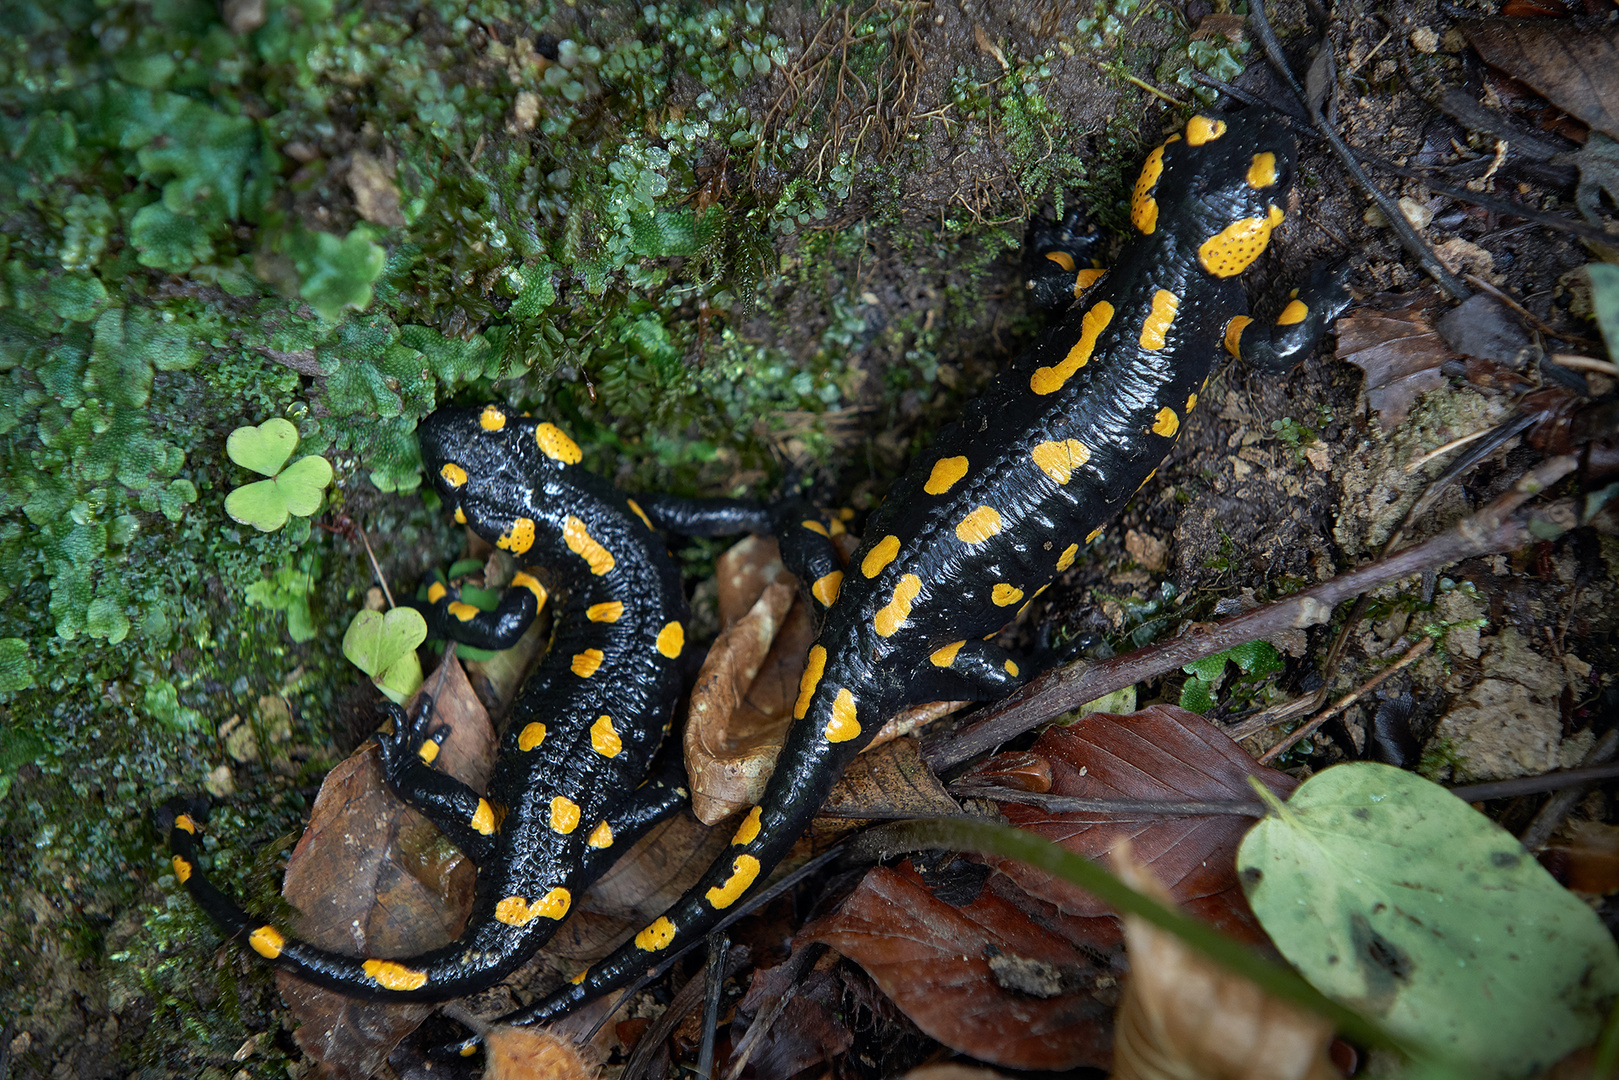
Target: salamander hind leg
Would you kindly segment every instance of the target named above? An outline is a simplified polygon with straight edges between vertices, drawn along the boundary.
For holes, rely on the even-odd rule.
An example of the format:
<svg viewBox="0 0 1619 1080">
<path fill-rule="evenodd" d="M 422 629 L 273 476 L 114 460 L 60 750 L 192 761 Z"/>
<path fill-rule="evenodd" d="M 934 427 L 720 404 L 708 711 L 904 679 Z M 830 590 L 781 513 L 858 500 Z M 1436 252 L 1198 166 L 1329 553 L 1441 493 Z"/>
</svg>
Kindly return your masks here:
<svg viewBox="0 0 1619 1080">
<path fill-rule="evenodd" d="M 829 514 L 800 499 L 790 499 L 778 504 L 773 511 L 773 531 L 780 547 L 783 563 L 797 578 L 814 602 L 816 613 L 824 613 L 841 594 L 844 564 L 833 538 L 846 530 L 842 512 Z"/>
<path fill-rule="evenodd" d="M 424 816 L 476 865 L 486 864 L 495 854 L 498 822 L 495 807 L 468 786 L 431 767 L 450 729 L 442 724 L 429 732 L 432 721 L 432 698 L 424 698 L 424 705 L 413 719 L 398 705 L 388 705 L 393 722 L 391 731 L 377 735 L 384 782 L 400 799 Z"/>
<path fill-rule="evenodd" d="M 1088 224 L 1077 209 L 1068 213 L 1059 224 L 1040 220 L 1033 221 L 1029 246 L 1029 271 L 1028 286 L 1036 303 L 1042 307 L 1061 311 L 1071 305 L 1077 297 L 1098 280 L 1104 273 L 1094 265 L 1101 248 L 1102 233 L 1094 226 Z"/>
<path fill-rule="evenodd" d="M 1238 315 L 1228 321 L 1224 334 L 1225 349 L 1232 355 L 1246 360 L 1258 370 L 1266 372 L 1283 372 L 1305 359 L 1313 350 L 1332 323 L 1350 304 L 1351 298 L 1344 286 L 1350 264 L 1345 261 L 1335 265 L 1320 263 L 1313 268 L 1306 284 L 1291 291 L 1288 301 L 1270 327 L 1257 326 L 1248 315 Z"/>
</svg>

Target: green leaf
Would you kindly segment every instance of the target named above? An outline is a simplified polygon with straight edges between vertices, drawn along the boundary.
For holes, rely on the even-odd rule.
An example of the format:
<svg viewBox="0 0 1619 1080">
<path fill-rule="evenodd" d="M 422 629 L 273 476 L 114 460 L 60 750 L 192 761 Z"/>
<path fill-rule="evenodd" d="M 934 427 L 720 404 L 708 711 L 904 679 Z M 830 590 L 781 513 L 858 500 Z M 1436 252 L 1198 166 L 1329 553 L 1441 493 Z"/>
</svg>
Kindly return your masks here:
<svg viewBox="0 0 1619 1080">
<path fill-rule="evenodd" d="M 422 673 L 415 650 L 427 637 L 427 626 L 421 614 L 412 608 L 395 608 L 385 615 L 372 611 L 360 611 L 352 620 L 342 643 L 342 651 L 347 658 L 368 675 L 384 694 L 397 703 L 403 703 L 422 683 Z"/>
<path fill-rule="evenodd" d="M 1562 887 L 1505 831 L 1433 782 L 1387 765 L 1363 762 L 1331 767 L 1308 780 L 1245 837 L 1237 856 L 1240 876 L 1254 911 L 1279 949 L 1316 987 L 1403 1035 L 1473 1063 L 1478 1075 L 1513 1077 L 1534 1074 L 1595 1039 L 1619 986 L 1619 948 L 1594 912 Z"/>
<path fill-rule="evenodd" d="M 293 259 L 300 278 L 300 294 L 327 322 L 337 322 L 346 308 L 363 310 L 371 303 L 373 292 L 372 285 L 382 274 L 386 260 L 385 250 L 370 239 L 370 231 L 359 226 L 342 239 L 328 233 L 304 232 L 296 234 L 288 242 L 289 253 Z"/>
<path fill-rule="evenodd" d="M 37 733 L 20 728 L 0 728 L 0 801 L 8 794 L 16 772 L 22 765 L 35 762 L 48 751 L 48 743 Z M 3 643 L 14 639 L 0 639 L 0 649 Z"/>
<path fill-rule="evenodd" d="M 224 508 L 228 516 L 239 523 L 249 525 L 262 532 L 273 532 L 285 525 L 290 514 L 284 497 L 276 486 L 274 480 L 270 479 L 252 483 L 231 491 L 225 499 Z"/>
<path fill-rule="evenodd" d="M 1215 688 L 1214 683 L 1195 676 L 1184 683 L 1178 703 L 1180 707 L 1199 714 L 1206 714 L 1214 705 L 1213 692 Z"/>
<path fill-rule="evenodd" d="M 273 481 L 281 492 L 290 513 L 302 517 L 311 516 L 319 510 L 322 501 L 324 489 L 331 483 L 334 475 L 332 465 L 323 457 L 313 455 L 302 458 L 277 475 Z"/>
<path fill-rule="evenodd" d="M 86 632 L 92 637 L 105 639 L 110 644 L 118 644 L 126 638 L 131 628 L 131 624 L 124 610 L 124 604 L 113 598 L 99 597 L 88 605 L 86 613 Z"/>
<path fill-rule="evenodd" d="M 213 245 L 204 227 L 194 218 L 177 214 L 161 203 L 154 203 L 139 210 L 131 221 L 130 240 L 138 253 L 137 262 L 144 266 L 176 273 L 183 273 L 200 263 L 208 262 L 213 256 Z"/>
<path fill-rule="evenodd" d="M 46 305 L 53 313 L 70 322 L 89 322 L 94 320 L 108 304 L 108 292 L 99 279 L 85 274 L 59 274 L 51 279 L 45 290 L 44 298 Z"/>
<path fill-rule="evenodd" d="M 1593 308 L 1610 356 L 1619 356 L 1619 266 L 1606 263 L 1591 263 L 1587 268 L 1591 280 Z"/>
<path fill-rule="evenodd" d="M 274 478 L 249 484 L 231 491 L 225 501 L 225 511 L 235 520 L 264 532 L 276 531 L 285 524 L 289 514 L 305 517 L 312 515 L 320 509 L 325 487 L 329 485 L 333 477 L 332 467 L 324 458 L 312 455 L 300 459 Z"/>
<path fill-rule="evenodd" d="M 259 425 L 239 427 L 228 436 L 226 446 L 227 454 L 236 464 L 268 477 L 275 477 L 297 446 L 299 438 L 296 426 L 284 418 L 273 418 Z"/>
<path fill-rule="evenodd" d="M 30 657 L 28 641 L 20 638 L 0 638 L 0 692 L 10 692 L 22 690 L 34 685 L 33 664 Z"/>
</svg>

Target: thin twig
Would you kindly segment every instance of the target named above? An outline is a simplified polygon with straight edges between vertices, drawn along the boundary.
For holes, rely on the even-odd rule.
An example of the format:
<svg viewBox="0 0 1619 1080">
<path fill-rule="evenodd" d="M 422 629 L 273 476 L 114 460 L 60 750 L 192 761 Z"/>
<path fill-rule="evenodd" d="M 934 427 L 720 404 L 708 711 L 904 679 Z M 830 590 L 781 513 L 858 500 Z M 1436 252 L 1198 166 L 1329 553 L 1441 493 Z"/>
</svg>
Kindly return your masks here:
<svg viewBox="0 0 1619 1080">
<path fill-rule="evenodd" d="M 1546 459 L 1519 479 L 1512 489 L 1475 514 L 1437 536 L 1294 595 L 1214 624 L 1196 625 L 1176 640 L 1097 662 L 1077 662 L 1047 673 L 990 708 L 953 735 L 937 737 L 924 745 L 924 760 L 937 772 L 966 761 L 1047 720 L 1123 687 L 1179 670 L 1182 666 L 1250 641 L 1328 622 L 1340 603 L 1384 584 L 1471 557 L 1510 551 L 1531 540 L 1529 516 L 1516 514 L 1524 503 L 1574 470 L 1578 460 L 1570 454 Z M 1545 519 L 1536 523 L 1541 532 L 1557 533 L 1568 526 Z"/>
<path fill-rule="evenodd" d="M 1558 330 L 1545 322 L 1513 297 L 1492 283 L 1474 273 L 1467 273 L 1466 279 L 1507 306 L 1533 327 L 1552 337 L 1579 344 L 1583 347 L 1600 348 L 1599 343 Z"/>
<path fill-rule="evenodd" d="M 696 1074 L 702 1080 L 710 1080 L 713 1074 L 715 1043 L 715 1034 L 726 975 L 726 966 L 731 946 L 730 939 L 724 933 L 708 934 L 708 955 L 705 967 L 705 993 L 702 1032 Z"/>
<path fill-rule="evenodd" d="M 1310 719 L 1260 756 L 1257 760 L 1262 764 L 1267 764 L 1289 751 L 1298 743 L 1318 729 L 1328 720 L 1340 714 L 1395 673 L 1414 662 L 1433 647 L 1433 639 L 1425 636 L 1413 645 L 1394 663 L 1325 710 Z"/>
<path fill-rule="evenodd" d="M 1555 794 L 1540 810 L 1519 838 L 1529 852 L 1537 852 L 1546 846 L 1552 835 L 1586 792 L 1587 785 L 1581 784 L 1567 787 Z M 1581 762 L 1582 767 L 1600 766 L 1613 759 L 1619 748 L 1619 729 L 1609 729 L 1593 746 Z"/>
<path fill-rule="evenodd" d="M 1607 780 L 1619 777 L 1619 764 L 1608 764 L 1592 767 L 1548 772 L 1538 775 L 1460 786 L 1449 789 L 1456 796 L 1468 802 L 1478 802 L 1537 793 Z"/>
<path fill-rule="evenodd" d="M 1492 426 L 1458 438 L 1450 441 L 1418 457 L 1405 465 L 1403 470 L 1407 473 L 1415 472 L 1430 461 L 1434 459 L 1491 434 L 1496 428 Z"/>
<path fill-rule="evenodd" d="M 1612 377 L 1619 377 L 1619 365 L 1590 357 L 1568 354 L 1556 353 L 1547 355 L 1548 360 L 1560 366 L 1573 370 L 1583 370 L 1602 374 Z"/>
<path fill-rule="evenodd" d="M 392 610 L 396 605 L 373 551 L 364 528 L 357 525 L 356 530 L 360 537 L 375 577 L 383 593 L 389 609 Z"/>
<path fill-rule="evenodd" d="M 1466 300 L 1472 293 L 1443 264 L 1405 218 L 1394 201 L 1376 185 L 1361 167 L 1350 148 L 1325 119 L 1311 105 L 1307 95 L 1288 66 L 1281 46 L 1269 24 L 1263 0 L 1251 0 L 1249 16 L 1261 44 L 1272 65 L 1283 77 L 1321 136 L 1326 140 L 1341 164 L 1359 186 L 1373 199 L 1406 250 L 1453 300 Z"/>
</svg>

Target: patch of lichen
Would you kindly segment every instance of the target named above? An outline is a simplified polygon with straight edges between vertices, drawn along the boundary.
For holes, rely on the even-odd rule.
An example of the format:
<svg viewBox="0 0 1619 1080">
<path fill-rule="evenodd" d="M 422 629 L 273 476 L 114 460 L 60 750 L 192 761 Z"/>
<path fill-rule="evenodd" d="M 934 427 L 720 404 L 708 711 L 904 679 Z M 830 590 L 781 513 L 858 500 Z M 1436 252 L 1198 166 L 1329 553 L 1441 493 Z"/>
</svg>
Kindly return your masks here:
<svg viewBox="0 0 1619 1080">
<path fill-rule="evenodd" d="M 1006 298 L 984 290 L 1034 206 L 1059 205 L 1085 173 L 1047 93 L 1052 54 L 962 61 L 960 95 L 918 120 L 917 6 L 879 3 L 846 24 L 838 7 L 781 20 L 828 30 L 814 56 L 794 54 L 760 4 L 619 4 L 598 12 L 518 0 L 364 4 L 346 0 L 56 0 L 8 5 L 0 52 L 0 568 L 0 837 L 56 913 L 48 926 L 0 912 L 9 941 L 54 933 L 104 974 L 111 1002 L 145 999 L 156 1018 L 129 1057 L 164 1063 L 235 1050 L 245 1018 L 215 972 L 206 923 L 176 894 L 147 815 L 164 797 L 226 778 L 253 799 L 226 800 L 207 841 L 220 877 L 241 886 L 256 847 L 295 828 L 305 787 L 329 764 L 333 707 L 358 680 L 336 660 L 342 626 L 362 602 L 370 572 L 352 543 L 299 522 L 263 535 L 224 516 L 223 495 L 249 478 L 222 453 L 232 428 L 284 415 L 337 472 L 330 505 L 375 536 L 386 574 L 407 580 L 459 542 L 454 529 L 412 494 L 422 481 L 413 428 L 439 402 L 497 398 L 565 421 L 594 467 L 628 487 L 729 494 L 769 492 L 787 467 L 820 473 L 866 498 L 994 367 L 971 350 Z M 907 179 L 930 169 L 929 125 L 1002 150 L 1013 182 L 942 206 L 923 228 L 907 215 Z M 215 729 L 272 693 L 292 704 L 294 754 L 274 766 L 227 759 Z M 318 566 L 308 596 L 317 636 L 300 647 L 286 640 L 284 616 L 246 602 L 253 583 Z M 26 1017 L 50 995 L 45 951 L 15 950 L 0 1005 Z M 878 251 L 939 297 L 923 307 L 867 292 Z M 1014 342 L 1034 325 L 1016 301 L 998 327 Z M 1108 134 L 1131 159 L 1139 137 L 1123 118 Z M 106 925 L 129 908 L 148 913 L 114 933 Z M 249 1062 L 267 1074 L 281 1068 L 272 1053 Z"/>
</svg>

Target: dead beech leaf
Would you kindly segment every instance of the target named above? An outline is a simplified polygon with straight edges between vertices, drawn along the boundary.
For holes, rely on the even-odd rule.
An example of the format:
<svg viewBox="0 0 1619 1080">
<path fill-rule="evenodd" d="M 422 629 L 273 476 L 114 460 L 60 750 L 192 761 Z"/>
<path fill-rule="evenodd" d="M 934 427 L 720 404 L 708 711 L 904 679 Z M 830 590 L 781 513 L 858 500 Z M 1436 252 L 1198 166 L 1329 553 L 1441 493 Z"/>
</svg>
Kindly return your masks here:
<svg viewBox="0 0 1619 1080">
<path fill-rule="evenodd" d="M 1106 1065 L 1111 1055 L 1111 1021 L 1120 973 L 1107 950 L 1082 949 L 1030 919 L 1022 909 L 985 887 L 971 904 L 956 907 L 936 898 L 909 863 L 872 869 L 836 912 L 805 927 L 798 941 L 820 941 L 862 966 L 883 992 L 925 1033 L 952 1049 L 1007 1068 L 1052 1070 Z"/>
<path fill-rule="evenodd" d="M 711 825 L 760 800 L 789 729 L 805 658 L 815 635 L 814 620 L 793 576 L 782 567 L 776 541 L 750 536 L 723 554 L 716 563 L 721 612 L 727 626 L 710 650 L 693 689 L 684 737 L 685 760 L 691 783 L 693 813 Z M 961 701 L 915 705 L 888 719 L 870 743 L 867 752 L 961 706 Z M 845 532 L 835 539 L 845 560 L 858 542 Z"/>
<path fill-rule="evenodd" d="M 788 961 L 771 968 L 756 969 L 746 995 L 737 1005 L 738 1023 L 746 1017 L 750 1031 L 754 1023 L 769 1022 L 769 1028 L 759 1036 L 748 1057 L 749 1072 L 760 1080 L 788 1080 L 820 1064 L 833 1061 L 853 1048 L 854 1040 L 845 978 L 833 969 L 838 959 L 828 952 L 806 973 L 800 950 L 816 947 L 802 942 Z"/>
<path fill-rule="evenodd" d="M 1527 84 L 1558 107 L 1613 138 L 1619 138 L 1619 30 L 1582 21 L 1552 19 L 1517 21 L 1493 19 L 1460 23 L 1464 37 L 1490 66 Z"/>
<path fill-rule="evenodd" d="M 1075 797 L 1162 800 L 1251 800 L 1248 776 L 1255 776 L 1283 798 L 1298 783 L 1283 773 L 1257 765 L 1239 745 L 1196 713 L 1160 704 L 1127 716 L 1098 713 L 1043 734 L 1029 750 L 1051 764 L 1051 794 Z M 1010 823 L 1039 834 L 1077 854 L 1099 859 L 1125 840 L 1169 887 L 1175 901 L 1227 934 L 1251 943 L 1265 940 L 1243 896 L 1235 873 L 1235 851 L 1251 820 L 1230 814 L 1175 817 L 1049 811 L 1029 805 L 1003 803 L 1000 810 Z M 1042 871 L 1011 860 L 985 859 L 1032 898 L 1054 906 L 1057 914 L 1044 923 L 1082 944 L 1103 945 L 1116 938 L 1097 922 L 1116 925 L 1109 909 L 1089 894 Z M 993 757 L 967 774 L 969 781 L 1002 768 Z"/>
<path fill-rule="evenodd" d="M 317 946 L 356 955 L 405 956 L 443 945 L 459 935 L 471 906 L 476 870 L 427 820 L 394 797 L 383 782 L 375 744 L 368 742 L 328 774 L 312 807 L 309 824 L 289 859 L 282 894 L 302 914 L 295 931 Z M 434 1010 L 431 1004 L 388 1004 L 358 1001 L 277 971 L 277 984 L 299 1026 L 293 1035 L 302 1049 L 335 1077 L 365 1080 L 381 1066 L 394 1046 Z M 424 684 L 435 693 L 434 714 L 451 729 L 434 766 L 482 791 L 493 766 L 496 744 L 486 711 L 476 698 L 459 664 L 451 660 Z"/>
<path fill-rule="evenodd" d="M 1219 966 L 1172 935 L 1133 915 L 1123 917 L 1130 969 L 1116 1023 L 1113 1080 L 1337 1080 L 1341 1075 L 1327 1056 L 1333 1028 L 1330 1022 L 1266 994 L 1256 984 Z M 1113 869 L 1126 884 L 1165 903 L 1173 903 L 1168 892 L 1149 869 L 1134 860 L 1127 844 L 1114 852 Z"/>
<path fill-rule="evenodd" d="M 1365 390 L 1369 407 L 1378 414 L 1379 423 L 1386 432 L 1403 422 L 1418 394 L 1444 386 L 1440 365 L 1456 356 L 1432 324 L 1441 306 L 1437 293 L 1429 289 L 1413 294 L 1384 294 L 1374 297 L 1338 321 L 1336 357 L 1360 367 L 1365 374 Z"/>
<path fill-rule="evenodd" d="M 862 819 L 872 818 L 953 816 L 962 812 L 960 806 L 947 792 L 934 773 L 922 762 L 916 739 L 894 740 L 874 751 L 862 754 L 848 768 L 819 811 L 820 816 Z"/>
<path fill-rule="evenodd" d="M 602 1074 L 599 1066 L 587 1063 L 576 1044 L 545 1029 L 502 1025 L 491 1028 L 484 1036 L 487 1059 L 485 1075 L 489 1080 L 596 1080 Z"/>
</svg>

